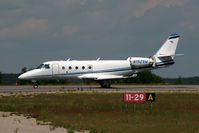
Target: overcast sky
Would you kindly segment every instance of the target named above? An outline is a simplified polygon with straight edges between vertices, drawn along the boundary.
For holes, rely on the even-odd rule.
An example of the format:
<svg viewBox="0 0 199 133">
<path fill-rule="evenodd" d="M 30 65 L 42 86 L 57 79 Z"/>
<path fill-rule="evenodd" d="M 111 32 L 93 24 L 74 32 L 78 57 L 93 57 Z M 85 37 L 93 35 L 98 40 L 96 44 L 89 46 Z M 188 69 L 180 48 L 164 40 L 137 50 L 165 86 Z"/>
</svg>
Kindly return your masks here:
<svg viewBox="0 0 199 133">
<path fill-rule="evenodd" d="M 130 56 L 149 56 L 154 54 L 160 47 L 171 33 L 179 33 L 181 36 L 177 50 L 177 53 L 185 53 L 184 57 L 176 57 L 176 65 L 165 69 L 154 70 L 159 75 L 165 77 L 176 77 L 181 76 L 185 77 L 192 76 L 199 76 L 199 62 L 198 57 L 199 43 L 199 0 L 0 0 L 0 71 L 8 73 L 16 73 L 20 72 L 22 67 L 27 66 L 29 69 L 35 67 L 45 61 L 56 60 L 64 60 L 68 58 L 75 59 L 96 59 L 100 57 L 103 59 L 125 59 Z"/>
</svg>

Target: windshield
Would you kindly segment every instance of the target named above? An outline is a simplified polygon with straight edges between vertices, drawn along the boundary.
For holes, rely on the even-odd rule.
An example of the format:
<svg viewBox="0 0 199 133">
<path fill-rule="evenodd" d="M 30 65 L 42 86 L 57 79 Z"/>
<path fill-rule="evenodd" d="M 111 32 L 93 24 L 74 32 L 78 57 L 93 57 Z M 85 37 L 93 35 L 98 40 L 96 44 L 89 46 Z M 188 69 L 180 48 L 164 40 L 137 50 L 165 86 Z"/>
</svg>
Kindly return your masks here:
<svg viewBox="0 0 199 133">
<path fill-rule="evenodd" d="M 43 64 L 39 65 L 36 69 L 42 69 L 40 68 L 50 69 L 50 65 L 48 64 Z"/>
<path fill-rule="evenodd" d="M 43 68 L 44 64 L 42 64 L 40 65 L 35 69 L 39 69 Z"/>
</svg>

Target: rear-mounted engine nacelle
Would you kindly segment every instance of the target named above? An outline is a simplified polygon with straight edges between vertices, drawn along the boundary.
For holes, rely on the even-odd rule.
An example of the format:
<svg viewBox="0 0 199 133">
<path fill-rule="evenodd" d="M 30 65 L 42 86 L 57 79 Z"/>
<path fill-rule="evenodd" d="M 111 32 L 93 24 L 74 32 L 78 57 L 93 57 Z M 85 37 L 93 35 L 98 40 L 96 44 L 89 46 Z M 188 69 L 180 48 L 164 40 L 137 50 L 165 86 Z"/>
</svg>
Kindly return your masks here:
<svg viewBox="0 0 199 133">
<path fill-rule="evenodd" d="M 152 66 L 154 61 L 150 58 L 144 58 L 132 57 L 130 58 L 130 62 L 132 69 L 138 68 L 137 69 L 141 68 L 145 68 L 150 67 Z"/>
</svg>

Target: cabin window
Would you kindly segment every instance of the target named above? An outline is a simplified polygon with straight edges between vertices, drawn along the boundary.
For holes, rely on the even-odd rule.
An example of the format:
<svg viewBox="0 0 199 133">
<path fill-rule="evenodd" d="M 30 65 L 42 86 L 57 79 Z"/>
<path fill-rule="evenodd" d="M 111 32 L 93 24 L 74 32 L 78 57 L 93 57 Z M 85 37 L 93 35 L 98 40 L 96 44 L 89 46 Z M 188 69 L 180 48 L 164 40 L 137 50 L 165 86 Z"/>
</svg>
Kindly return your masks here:
<svg viewBox="0 0 199 133">
<path fill-rule="evenodd" d="M 93 67 L 90 66 L 87 68 L 91 69 Z"/>
<path fill-rule="evenodd" d="M 78 67 L 78 66 L 75 67 L 77 71 Z"/>
<path fill-rule="evenodd" d="M 85 66 L 82 66 L 83 71 L 85 68 Z"/>
<path fill-rule="evenodd" d="M 62 67 L 63 71 L 65 68 L 63 65 Z"/>
<path fill-rule="evenodd" d="M 73 67 L 69 66 L 69 70 L 73 69 L 71 68 Z"/>
</svg>

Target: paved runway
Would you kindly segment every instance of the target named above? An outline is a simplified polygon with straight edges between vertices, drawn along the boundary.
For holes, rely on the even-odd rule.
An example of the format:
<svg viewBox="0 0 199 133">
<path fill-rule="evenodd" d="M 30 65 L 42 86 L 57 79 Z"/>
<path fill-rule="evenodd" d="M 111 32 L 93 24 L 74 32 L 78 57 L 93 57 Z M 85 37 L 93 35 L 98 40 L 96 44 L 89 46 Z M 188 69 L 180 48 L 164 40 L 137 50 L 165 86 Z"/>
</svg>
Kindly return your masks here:
<svg viewBox="0 0 199 133">
<path fill-rule="evenodd" d="M 87 91 L 106 92 L 166 92 L 179 91 L 184 92 L 188 91 L 188 92 L 192 91 L 195 92 L 199 92 L 199 85 L 112 85 L 112 88 L 100 88 L 100 87 L 96 85 L 78 86 L 73 85 L 75 86 L 68 85 L 66 86 L 57 85 L 59 86 L 39 86 L 39 88 L 35 89 L 34 90 L 32 86 L 0 86 L 0 93 L 8 93 L 27 92 L 55 92 L 74 91 Z"/>
</svg>

